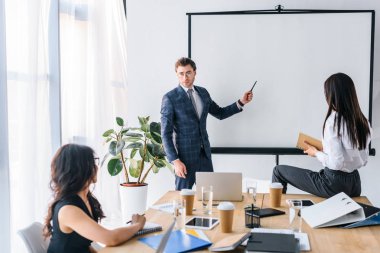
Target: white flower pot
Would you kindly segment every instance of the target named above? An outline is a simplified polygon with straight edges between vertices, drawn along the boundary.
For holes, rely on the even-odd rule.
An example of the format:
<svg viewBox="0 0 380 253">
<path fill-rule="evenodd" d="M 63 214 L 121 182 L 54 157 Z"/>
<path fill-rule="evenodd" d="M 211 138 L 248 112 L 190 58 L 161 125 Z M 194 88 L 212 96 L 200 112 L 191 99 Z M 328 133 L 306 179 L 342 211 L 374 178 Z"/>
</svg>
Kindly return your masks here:
<svg viewBox="0 0 380 253">
<path fill-rule="evenodd" d="M 126 222 L 130 220 L 133 214 L 142 214 L 146 211 L 147 201 L 147 193 L 148 185 L 144 184 L 138 185 L 134 183 L 130 183 L 128 184 L 122 184 L 120 188 L 121 205 L 122 215 L 123 221 Z"/>
</svg>

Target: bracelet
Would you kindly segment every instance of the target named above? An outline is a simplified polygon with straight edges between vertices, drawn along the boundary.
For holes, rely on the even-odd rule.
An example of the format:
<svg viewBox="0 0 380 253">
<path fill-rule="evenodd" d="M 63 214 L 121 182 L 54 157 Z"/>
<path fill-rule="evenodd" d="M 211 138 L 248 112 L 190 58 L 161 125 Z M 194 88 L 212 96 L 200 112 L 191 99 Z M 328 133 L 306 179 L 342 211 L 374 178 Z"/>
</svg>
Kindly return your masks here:
<svg viewBox="0 0 380 253">
<path fill-rule="evenodd" d="M 241 101 L 240 99 L 237 101 L 240 106 L 243 107 L 244 105 Z"/>
</svg>

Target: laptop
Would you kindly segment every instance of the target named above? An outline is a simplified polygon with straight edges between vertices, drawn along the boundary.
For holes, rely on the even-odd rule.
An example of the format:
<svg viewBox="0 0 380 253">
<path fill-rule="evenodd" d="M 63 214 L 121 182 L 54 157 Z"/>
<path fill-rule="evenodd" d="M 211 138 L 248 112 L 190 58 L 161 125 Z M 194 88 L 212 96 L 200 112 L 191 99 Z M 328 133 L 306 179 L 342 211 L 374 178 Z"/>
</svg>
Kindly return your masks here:
<svg viewBox="0 0 380 253">
<path fill-rule="evenodd" d="M 213 186 L 213 201 L 243 201 L 242 188 L 242 173 L 230 172 L 196 172 L 196 191 L 197 199 L 200 200 L 202 199 L 202 186 Z"/>
<path fill-rule="evenodd" d="M 170 236 L 173 229 L 175 225 L 176 221 L 176 219 L 174 219 L 174 220 L 167 230 L 163 236 L 159 245 L 156 251 L 156 253 L 163 253 L 164 251 Z"/>
</svg>

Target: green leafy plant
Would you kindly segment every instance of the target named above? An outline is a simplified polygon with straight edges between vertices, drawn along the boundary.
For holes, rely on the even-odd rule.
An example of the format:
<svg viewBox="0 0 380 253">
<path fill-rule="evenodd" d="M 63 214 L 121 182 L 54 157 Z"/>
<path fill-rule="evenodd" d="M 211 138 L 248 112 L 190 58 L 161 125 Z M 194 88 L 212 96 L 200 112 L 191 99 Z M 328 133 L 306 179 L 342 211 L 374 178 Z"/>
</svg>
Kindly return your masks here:
<svg viewBox="0 0 380 253">
<path fill-rule="evenodd" d="M 161 131 L 161 124 L 158 122 L 149 122 L 149 116 L 147 117 L 138 117 L 140 127 L 130 128 L 126 127 L 122 118 L 116 116 L 116 123 L 121 128 L 117 131 L 114 129 L 110 129 L 104 132 L 103 135 L 106 144 L 109 144 L 108 152 L 102 161 L 101 166 L 107 161 L 107 168 L 110 175 L 115 177 L 123 170 L 125 177 L 125 183 L 131 183 L 130 176 L 136 178 L 135 184 L 144 184 L 148 174 L 152 171 L 156 174 L 161 168 L 166 167 L 172 170 L 172 166 L 166 159 L 166 155 L 162 144 Z"/>
</svg>

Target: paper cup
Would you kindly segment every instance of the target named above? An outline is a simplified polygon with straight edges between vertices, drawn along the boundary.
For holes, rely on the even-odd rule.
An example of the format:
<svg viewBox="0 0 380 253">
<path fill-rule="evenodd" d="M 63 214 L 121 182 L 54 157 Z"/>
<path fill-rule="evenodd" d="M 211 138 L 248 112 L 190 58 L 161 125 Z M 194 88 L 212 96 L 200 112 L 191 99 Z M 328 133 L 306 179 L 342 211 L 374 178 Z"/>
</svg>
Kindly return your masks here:
<svg viewBox="0 0 380 253">
<path fill-rule="evenodd" d="M 222 233 L 228 233 L 232 232 L 233 219 L 234 209 L 235 209 L 234 205 L 230 202 L 222 202 L 218 205 L 220 224 Z"/>
<path fill-rule="evenodd" d="M 281 183 L 272 183 L 270 186 L 270 203 L 271 207 L 280 207 L 281 205 L 281 200 L 283 187 Z"/>
<path fill-rule="evenodd" d="M 192 215 L 193 208 L 194 202 L 195 192 L 193 190 L 187 189 L 182 189 L 180 193 L 182 199 L 186 201 L 186 215 Z"/>
</svg>

